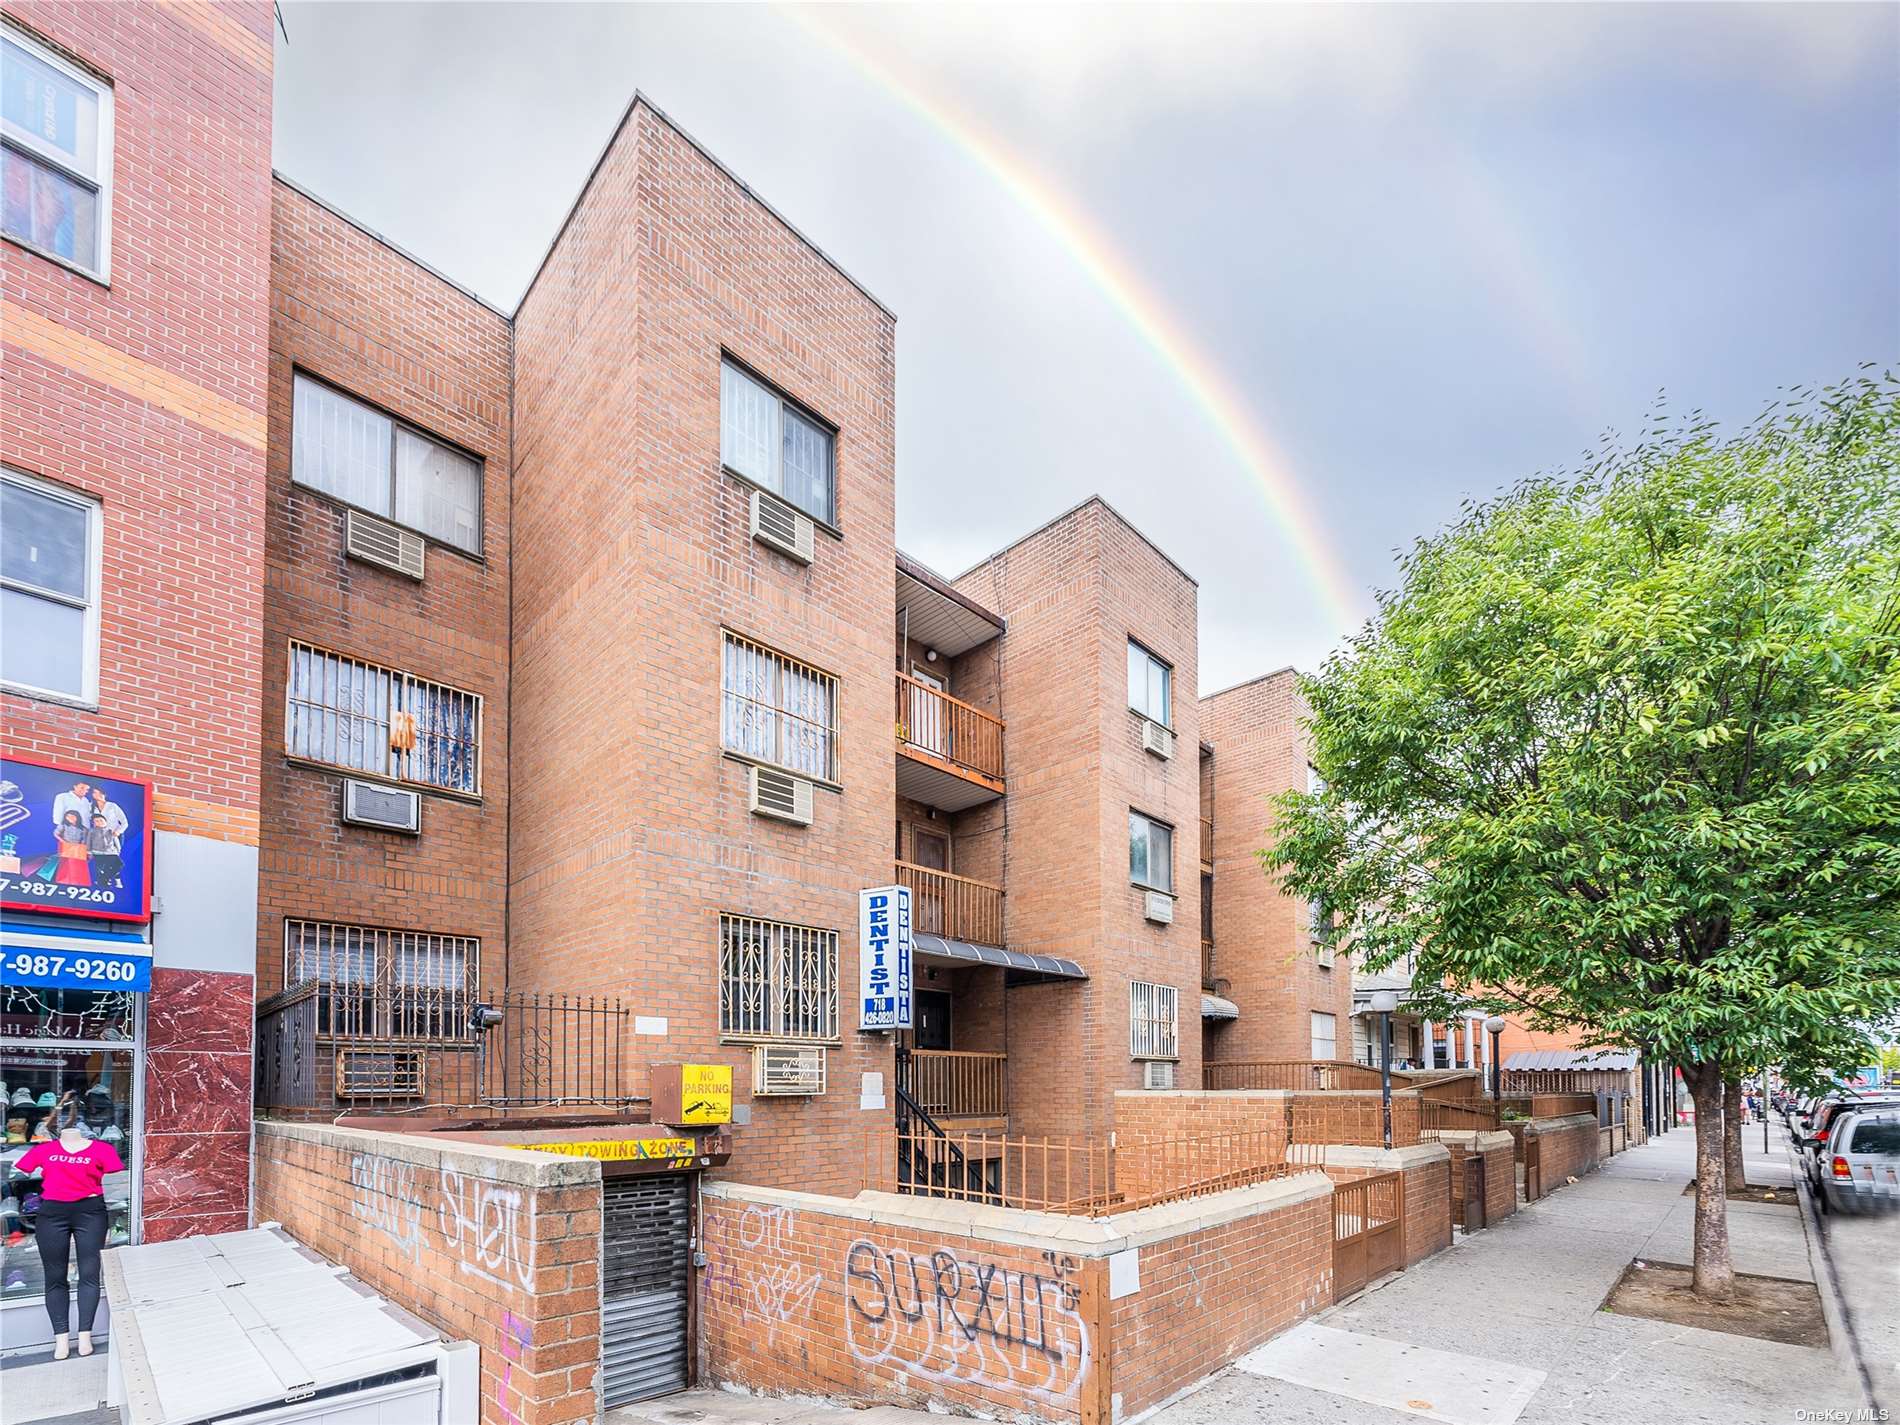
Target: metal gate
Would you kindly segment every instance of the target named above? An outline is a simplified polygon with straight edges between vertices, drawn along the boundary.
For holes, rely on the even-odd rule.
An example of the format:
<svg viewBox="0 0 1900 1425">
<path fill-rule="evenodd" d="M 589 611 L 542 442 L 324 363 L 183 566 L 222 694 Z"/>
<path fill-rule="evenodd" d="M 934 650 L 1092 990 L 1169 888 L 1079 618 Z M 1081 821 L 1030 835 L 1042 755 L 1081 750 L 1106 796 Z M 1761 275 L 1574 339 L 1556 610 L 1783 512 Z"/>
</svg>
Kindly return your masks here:
<svg viewBox="0 0 1900 1425">
<path fill-rule="evenodd" d="M 1334 1185 L 1333 1202 L 1334 1248 L 1333 1252 L 1334 1300 L 1342 1300 L 1376 1279 L 1401 1268 L 1404 1258 L 1403 1227 L 1403 1184 L 1401 1172 L 1390 1172 Z"/>
<path fill-rule="evenodd" d="M 612 1407 L 684 1389 L 688 1382 L 688 1329 L 693 1179 L 689 1173 L 606 1178 L 603 1182 L 602 1347 L 602 1405 Z"/>
<path fill-rule="evenodd" d="M 1481 1230 L 1487 1225 L 1486 1208 L 1486 1162 L 1481 1152 L 1465 1153 L 1462 1164 L 1463 1230 L 1468 1233 Z"/>
<path fill-rule="evenodd" d="M 1524 1139 L 1524 1181 L 1526 1202 L 1536 1201 L 1542 1194 L 1541 1141 L 1527 1133 Z"/>
</svg>

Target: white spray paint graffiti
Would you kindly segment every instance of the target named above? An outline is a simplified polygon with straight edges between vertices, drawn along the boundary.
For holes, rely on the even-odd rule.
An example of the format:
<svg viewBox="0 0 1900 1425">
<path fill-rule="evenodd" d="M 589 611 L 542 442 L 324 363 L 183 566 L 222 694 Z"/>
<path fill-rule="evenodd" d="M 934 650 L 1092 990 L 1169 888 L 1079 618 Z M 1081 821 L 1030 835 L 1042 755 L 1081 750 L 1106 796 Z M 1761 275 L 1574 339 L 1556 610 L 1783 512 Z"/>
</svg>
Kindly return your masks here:
<svg viewBox="0 0 1900 1425">
<path fill-rule="evenodd" d="M 940 1250 L 923 1259 L 860 1238 L 847 1251 L 843 1269 L 850 1350 L 862 1365 L 891 1364 L 929 1381 L 968 1383 L 1060 1403 L 1076 1399 L 1088 1367 L 1092 1339 L 1081 1314 L 1075 1259 L 1045 1252 L 1041 1269 L 1025 1270 Z"/>
<path fill-rule="evenodd" d="M 735 1225 L 729 1218 L 709 1214 L 704 1227 L 708 1256 L 707 1291 L 714 1299 L 732 1306 L 748 1323 L 763 1324 L 768 1344 L 775 1341 L 779 1327 L 809 1313 L 822 1281 L 821 1275 L 798 1260 L 792 1239 L 793 1215 L 781 1206 L 748 1205 Z"/>
<path fill-rule="evenodd" d="M 508 1290 L 532 1285 L 532 1267 L 529 1256 L 534 1235 L 534 1204 L 520 1190 L 465 1176 L 445 1165 L 440 1170 L 438 1224 L 448 1250 L 458 1257 L 460 1270 Z"/>
<path fill-rule="evenodd" d="M 357 1220 L 386 1236 L 411 1263 L 419 1263 L 423 1244 L 422 1215 L 415 1165 L 379 1155 L 357 1154 L 351 1158 L 352 1211 Z"/>
</svg>

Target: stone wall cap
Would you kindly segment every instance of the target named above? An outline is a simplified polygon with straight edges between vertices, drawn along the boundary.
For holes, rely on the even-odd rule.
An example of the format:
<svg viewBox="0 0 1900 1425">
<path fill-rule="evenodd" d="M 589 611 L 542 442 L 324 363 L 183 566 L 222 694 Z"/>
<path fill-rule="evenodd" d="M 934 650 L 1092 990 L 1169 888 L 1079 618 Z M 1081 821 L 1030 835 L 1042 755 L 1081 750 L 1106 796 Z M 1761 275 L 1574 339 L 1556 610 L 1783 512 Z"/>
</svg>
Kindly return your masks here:
<svg viewBox="0 0 1900 1425">
<path fill-rule="evenodd" d="M 1578 1113 L 1560 1116 L 1525 1120 L 1525 1132 L 1541 1136 L 1549 1133 L 1569 1131 L 1581 1127 L 1596 1129 L 1602 1126 L 1594 1113 Z"/>
<path fill-rule="evenodd" d="M 327 1124 L 258 1119 L 254 1125 L 259 1141 L 270 1139 L 304 1142 L 351 1153 L 369 1153 L 434 1170 L 448 1169 L 477 1173 L 485 1179 L 530 1188 L 598 1185 L 601 1180 L 600 1164 L 590 1159 L 539 1153 L 525 1149 L 457 1140 L 444 1140 L 432 1134 L 362 1129 Z"/>
<path fill-rule="evenodd" d="M 1423 1143 L 1389 1149 L 1362 1145 L 1325 1145 L 1324 1160 L 1328 1165 L 1346 1167 L 1375 1167 L 1384 1170 L 1399 1170 L 1425 1163 L 1450 1160 L 1450 1151 L 1439 1143 Z"/>
</svg>

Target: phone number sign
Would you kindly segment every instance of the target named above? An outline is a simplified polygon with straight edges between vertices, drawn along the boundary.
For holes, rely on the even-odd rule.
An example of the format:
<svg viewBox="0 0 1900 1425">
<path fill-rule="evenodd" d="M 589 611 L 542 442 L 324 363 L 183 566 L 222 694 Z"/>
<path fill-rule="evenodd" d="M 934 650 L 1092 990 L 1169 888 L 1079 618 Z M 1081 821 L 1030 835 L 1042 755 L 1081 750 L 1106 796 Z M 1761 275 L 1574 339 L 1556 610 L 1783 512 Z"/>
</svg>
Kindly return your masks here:
<svg viewBox="0 0 1900 1425">
<path fill-rule="evenodd" d="M 0 753 L 0 908 L 118 921 L 145 921 L 150 913 L 152 828 L 151 783 L 75 763 L 58 764 Z"/>
<path fill-rule="evenodd" d="M 0 948 L 0 983 L 51 988 L 150 991 L 152 960 L 150 954 L 130 954 L 107 950 L 96 951 L 48 950 L 35 947 L 8 945 Z"/>
</svg>

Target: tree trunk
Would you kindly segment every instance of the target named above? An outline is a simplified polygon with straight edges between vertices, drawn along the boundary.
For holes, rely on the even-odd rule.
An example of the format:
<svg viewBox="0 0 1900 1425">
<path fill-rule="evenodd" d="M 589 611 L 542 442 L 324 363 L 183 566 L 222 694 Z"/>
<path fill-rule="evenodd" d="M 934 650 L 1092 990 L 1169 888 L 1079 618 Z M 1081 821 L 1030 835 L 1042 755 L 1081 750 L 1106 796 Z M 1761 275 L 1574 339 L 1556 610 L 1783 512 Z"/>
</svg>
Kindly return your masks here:
<svg viewBox="0 0 1900 1425">
<path fill-rule="evenodd" d="M 1724 1155 L 1727 1190 L 1738 1190 L 1746 1186 L 1742 1136 L 1743 1096 L 1740 1080 L 1731 1080 L 1724 1085 Z"/>
<path fill-rule="evenodd" d="M 1683 1065 L 1683 1074 L 1695 1107 L 1696 1171 L 1693 1277 L 1693 1290 L 1698 1297 L 1725 1302 L 1733 1295 L 1734 1273 L 1726 1215 L 1726 1178 L 1724 1158 L 1724 1085 L 1719 1067 L 1712 1065 Z"/>
</svg>

